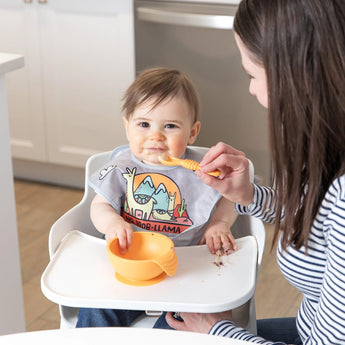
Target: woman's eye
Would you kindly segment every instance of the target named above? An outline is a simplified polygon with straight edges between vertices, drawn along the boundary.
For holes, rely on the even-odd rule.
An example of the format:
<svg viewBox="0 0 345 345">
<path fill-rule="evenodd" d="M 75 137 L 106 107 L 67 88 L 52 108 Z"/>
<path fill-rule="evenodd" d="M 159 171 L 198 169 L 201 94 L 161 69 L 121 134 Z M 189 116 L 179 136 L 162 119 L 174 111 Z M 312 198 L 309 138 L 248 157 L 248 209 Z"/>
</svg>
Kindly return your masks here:
<svg viewBox="0 0 345 345">
<path fill-rule="evenodd" d="M 149 123 L 147 122 L 140 122 L 139 124 L 139 128 L 140 127 L 146 128 L 149 127 Z"/>
</svg>

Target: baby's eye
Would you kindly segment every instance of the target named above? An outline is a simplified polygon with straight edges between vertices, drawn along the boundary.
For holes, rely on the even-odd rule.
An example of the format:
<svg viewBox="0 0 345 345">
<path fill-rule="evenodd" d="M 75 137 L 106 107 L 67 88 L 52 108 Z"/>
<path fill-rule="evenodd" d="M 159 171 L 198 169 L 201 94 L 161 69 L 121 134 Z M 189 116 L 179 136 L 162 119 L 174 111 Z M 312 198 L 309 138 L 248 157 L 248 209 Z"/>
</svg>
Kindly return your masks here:
<svg viewBox="0 0 345 345">
<path fill-rule="evenodd" d="M 140 122 L 139 125 L 139 127 L 148 128 L 149 127 L 149 123 L 147 122 Z"/>
<path fill-rule="evenodd" d="M 165 127 L 169 129 L 173 129 L 179 127 L 177 125 L 173 124 L 167 124 Z"/>
</svg>

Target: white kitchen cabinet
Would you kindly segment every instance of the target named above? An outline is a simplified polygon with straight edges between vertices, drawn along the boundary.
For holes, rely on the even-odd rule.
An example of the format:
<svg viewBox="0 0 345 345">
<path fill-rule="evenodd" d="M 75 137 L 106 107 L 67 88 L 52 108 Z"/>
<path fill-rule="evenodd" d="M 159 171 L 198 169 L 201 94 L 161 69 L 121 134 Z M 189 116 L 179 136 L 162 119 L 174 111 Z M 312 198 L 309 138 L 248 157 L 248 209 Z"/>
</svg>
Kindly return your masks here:
<svg viewBox="0 0 345 345">
<path fill-rule="evenodd" d="M 16 158 L 76 167 L 84 166 L 86 159 L 93 153 L 110 149 L 127 142 L 122 124 L 121 110 L 121 99 L 125 90 L 133 80 L 135 75 L 134 50 L 133 6 L 132 1 L 122 0 L 0 0 L 0 51 L 23 54 L 25 58 L 25 68 L 14 72 L 7 77 L 12 157 Z"/>
</svg>

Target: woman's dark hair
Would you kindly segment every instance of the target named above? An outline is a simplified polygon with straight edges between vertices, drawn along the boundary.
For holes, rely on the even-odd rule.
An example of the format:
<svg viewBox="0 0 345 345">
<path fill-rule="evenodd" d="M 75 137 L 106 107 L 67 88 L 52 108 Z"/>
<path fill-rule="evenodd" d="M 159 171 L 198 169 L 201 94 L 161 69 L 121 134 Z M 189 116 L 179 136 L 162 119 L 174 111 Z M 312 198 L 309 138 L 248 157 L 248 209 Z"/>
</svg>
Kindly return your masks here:
<svg viewBox="0 0 345 345">
<path fill-rule="evenodd" d="M 273 185 L 277 192 L 277 221 L 275 229 L 274 243 L 278 236 L 279 228 L 283 230 L 282 244 L 284 249 L 292 243 L 297 249 L 304 245 L 306 249 L 311 228 L 325 194 L 333 180 L 345 172 L 345 0 L 243 0 L 240 4 L 234 22 L 234 30 L 246 47 L 254 62 L 261 64 L 265 68 L 267 79 L 270 147 L 272 156 L 274 173 Z M 284 212 L 284 220 L 279 220 Z"/>
</svg>

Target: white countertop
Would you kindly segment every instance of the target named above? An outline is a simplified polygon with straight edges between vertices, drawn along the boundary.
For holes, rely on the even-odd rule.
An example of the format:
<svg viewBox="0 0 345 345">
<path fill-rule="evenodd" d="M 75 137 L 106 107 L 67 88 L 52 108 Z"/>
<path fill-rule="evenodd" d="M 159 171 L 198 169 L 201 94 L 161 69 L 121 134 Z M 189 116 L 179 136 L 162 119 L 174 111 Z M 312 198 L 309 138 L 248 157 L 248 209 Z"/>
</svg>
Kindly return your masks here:
<svg viewBox="0 0 345 345">
<path fill-rule="evenodd" d="M 15 54 L 1 53 L 0 54 L 0 74 L 3 74 L 22 67 L 24 66 L 24 57 L 20 55 Z"/>
<path fill-rule="evenodd" d="M 117 344 L 134 345 L 142 344 L 159 345 L 163 344 L 168 345 L 174 345 L 178 344 L 185 345 L 235 345 L 248 344 L 248 342 L 218 336 L 189 332 L 184 332 L 172 330 L 149 329 L 133 328 L 118 328 L 112 327 L 110 328 L 84 328 L 65 330 L 56 330 L 33 332 L 22 333 L 5 336 L 0 337 L 0 344 L 5 345 L 30 344 L 43 345 L 60 345 L 64 344 L 83 345 L 106 344 Z"/>
</svg>

